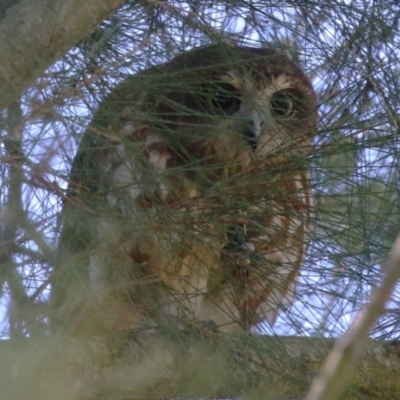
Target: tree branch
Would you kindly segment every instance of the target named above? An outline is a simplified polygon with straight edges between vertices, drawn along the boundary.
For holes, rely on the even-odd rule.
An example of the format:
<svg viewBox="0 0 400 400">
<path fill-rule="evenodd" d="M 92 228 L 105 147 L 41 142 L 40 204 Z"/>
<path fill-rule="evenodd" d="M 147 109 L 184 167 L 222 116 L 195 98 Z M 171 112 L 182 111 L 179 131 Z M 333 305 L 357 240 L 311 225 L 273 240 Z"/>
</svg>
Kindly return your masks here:
<svg viewBox="0 0 400 400">
<path fill-rule="evenodd" d="M 38 77 L 59 58 L 63 55 L 97 24 L 123 4 L 125 0 L 20 0 L 18 4 L 8 9 L 5 16 L 0 22 L 0 110 L 9 104 L 15 97 L 26 89 Z"/>
<path fill-rule="evenodd" d="M 363 351 L 371 328 L 384 311 L 386 302 L 389 300 L 394 288 L 400 277 L 400 235 L 396 240 L 393 246 L 387 262 L 385 266 L 385 275 L 380 285 L 373 290 L 370 301 L 365 309 L 352 325 L 348 333 L 337 341 L 331 353 L 330 353 L 320 374 L 313 383 L 305 400 L 333 400 L 337 398 L 343 390 L 360 358 Z"/>
<path fill-rule="evenodd" d="M 235 336 L 212 335 L 199 337 L 180 335 L 179 339 L 153 334 L 147 334 L 125 343 L 116 344 L 95 338 L 77 341 L 70 338 L 51 337 L 40 339 L 0 341 L 0 386 L 2 390 L 2 399 L 28 398 L 32 400 L 124 399 L 197 398 L 261 398 L 265 400 L 286 400 L 303 397 L 312 379 L 320 368 L 334 341 L 329 339 L 288 337 L 282 338 L 249 335 Z M 376 398 L 379 392 L 379 400 L 400 399 L 400 369 L 399 344 L 395 342 L 375 342 L 370 340 L 359 367 L 352 376 L 350 389 L 342 396 L 342 400 L 359 400 L 367 398 Z"/>
</svg>

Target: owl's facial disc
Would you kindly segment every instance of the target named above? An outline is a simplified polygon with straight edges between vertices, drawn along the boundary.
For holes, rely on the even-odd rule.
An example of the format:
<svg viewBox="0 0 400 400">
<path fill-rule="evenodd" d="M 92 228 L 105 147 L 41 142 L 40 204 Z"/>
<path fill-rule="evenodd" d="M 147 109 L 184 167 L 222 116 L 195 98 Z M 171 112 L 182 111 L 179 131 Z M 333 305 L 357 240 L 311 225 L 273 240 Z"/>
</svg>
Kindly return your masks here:
<svg viewBox="0 0 400 400">
<path fill-rule="evenodd" d="M 209 103 L 215 113 L 228 123 L 230 130 L 239 134 L 242 139 L 242 148 L 244 152 L 250 151 L 257 158 L 270 158 L 295 155 L 303 153 L 302 148 L 310 144 L 312 135 L 307 135 L 308 127 L 315 124 L 315 120 L 308 118 L 311 113 L 310 105 L 314 103 L 307 98 L 306 92 L 292 75 L 283 72 L 275 76 L 265 76 L 260 86 L 260 80 L 248 73 L 230 71 L 215 77 L 216 81 L 211 86 Z M 231 139 L 238 146 L 238 141 Z"/>
<path fill-rule="evenodd" d="M 312 137 L 315 133 L 316 120 L 312 102 L 307 97 L 307 91 L 300 87 L 291 76 L 283 74 L 275 78 L 269 79 L 264 87 L 257 86 L 251 79 L 245 80 L 242 86 L 242 99 L 240 108 L 237 113 L 231 115 L 249 121 L 247 130 L 235 128 L 245 139 L 245 143 L 250 144 L 254 155 L 257 160 L 263 159 L 267 162 L 277 157 L 282 158 L 289 158 L 306 155 L 311 146 Z"/>
</svg>

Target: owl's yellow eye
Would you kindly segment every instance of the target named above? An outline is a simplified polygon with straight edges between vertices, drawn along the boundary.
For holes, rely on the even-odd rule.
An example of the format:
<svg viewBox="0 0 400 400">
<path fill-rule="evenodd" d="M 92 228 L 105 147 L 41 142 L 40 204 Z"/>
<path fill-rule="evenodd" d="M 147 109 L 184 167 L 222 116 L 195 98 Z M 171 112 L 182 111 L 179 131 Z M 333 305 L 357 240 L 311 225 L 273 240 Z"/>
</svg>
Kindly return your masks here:
<svg viewBox="0 0 400 400">
<path fill-rule="evenodd" d="M 216 85 L 214 90 L 212 93 L 212 98 L 211 100 L 213 108 L 230 114 L 235 112 L 239 110 L 241 101 L 240 99 L 240 95 L 237 89 L 233 86 L 229 84 L 225 83 L 220 83 Z"/>
<path fill-rule="evenodd" d="M 273 94 L 273 95 L 270 101 L 271 105 L 271 111 L 274 116 L 280 118 L 292 118 L 297 114 L 298 110 L 297 104 L 298 100 L 293 93 L 289 90 L 282 90 Z"/>
</svg>

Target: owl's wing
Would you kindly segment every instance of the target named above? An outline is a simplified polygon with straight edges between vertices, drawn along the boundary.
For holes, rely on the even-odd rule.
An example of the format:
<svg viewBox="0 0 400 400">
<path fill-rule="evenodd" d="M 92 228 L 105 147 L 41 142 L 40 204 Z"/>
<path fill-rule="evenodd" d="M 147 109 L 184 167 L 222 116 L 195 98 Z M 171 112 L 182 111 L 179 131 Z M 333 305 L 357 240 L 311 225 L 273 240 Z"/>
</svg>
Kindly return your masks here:
<svg viewBox="0 0 400 400">
<path fill-rule="evenodd" d="M 311 218 L 313 211 L 313 198 L 310 186 L 310 176 L 306 170 L 298 170 L 294 176 L 284 176 L 278 194 L 270 199 L 269 210 L 258 218 L 264 226 L 264 230 L 255 229 L 249 236 L 248 240 L 253 245 L 258 263 L 254 264 L 258 267 L 248 283 L 249 287 L 245 312 L 256 313 L 255 322 L 268 321 L 273 326 L 280 310 L 289 308 L 294 300 L 298 281 L 298 274 L 307 252 L 310 234 L 312 229 Z"/>
<path fill-rule="evenodd" d="M 90 295 L 89 291 L 91 248 L 100 216 L 106 214 L 109 207 L 106 196 L 110 186 L 110 170 L 116 145 L 124 140 L 122 129 L 124 121 L 121 113 L 128 104 L 135 104 L 135 98 L 140 98 L 141 92 L 137 80 L 132 77 L 122 83 L 103 101 L 83 135 L 81 142 L 71 167 L 67 191 L 59 222 L 61 228 L 57 252 L 57 259 L 52 281 L 51 302 L 55 310 L 52 320 L 54 326 L 62 324 L 67 325 L 76 318 L 76 314 Z"/>
<path fill-rule="evenodd" d="M 111 319 L 110 314 L 114 313 L 113 319 L 126 319 L 127 324 L 116 323 L 128 329 L 136 323 L 137 314 L 154 314 L 158 305 L 154 303 L 162 291 L 157 283 L 162 281 L 177 293 L 184 294 L 195 289 L 186 289 L 198 285 L 186 281 L 188 275 L 197 268 L 202 251 L 208 255 L 208 251 L 185 247 L 188 255 L 177 249 L 181 243 L 177 213 L 172 218 L 168 217 L 170 203 L 181 197 L 174 194 L 186 192 L 186 187 L 181 190 L 181 180 L 176 172 L 168 173 L 166 163 L 172 156 L 172 151 L 157 133 L 157 123 L 161 121 L 153 95 L 160 86 L 159 71 L 154 68 L 124 80 L 102 103 L 84 134 L 72 165 L 65 203 L 60 219 L 61 230 L 58 248 L 58 257 L 53 277 L 52 302 L 55 310 L 53 322 L 71 326 L 71 320 L 78 325 L 90 314 L 95 314 L 95 307 L 87 309 L 102 296 L 109 296 L 101 304 L 99 319 Z M 168 192 L 167 199 L 163 197 L 166 192 L 165 179 L 172 179 L 176 189 Z M 171 269 L 180 271 L 184 276 L 182 280 L 171 273 Z M 129 289 L 113 289 L 131 285 Z M 140 281 L 145 281 L 144 285 L 135 285 Z M 115 299 L 117 310 L 111 305 Z M 138 312 L 140 308 L 146 309 L 143 313 Z M 155 284 L 147 283 L 153 279 Z"/>
</svg>

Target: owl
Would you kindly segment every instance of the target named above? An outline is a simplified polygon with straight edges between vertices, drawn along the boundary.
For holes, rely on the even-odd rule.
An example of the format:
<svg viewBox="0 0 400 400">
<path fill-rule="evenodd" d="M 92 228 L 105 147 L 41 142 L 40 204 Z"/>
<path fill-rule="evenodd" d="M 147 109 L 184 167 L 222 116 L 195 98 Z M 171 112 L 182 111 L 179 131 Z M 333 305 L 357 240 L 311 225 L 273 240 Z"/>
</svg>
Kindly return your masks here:
<svg viewBox="0 0 400 400">
<path fill-rule="evenodd" d="M 307 159 L 316 130 L 316 96 L 310 81 L 292 61 L 272 49 L 215 44 L 184 52 L 165 64 L 155 66 L 127 78 L 114 89 L 100 105 L 84 134 L 72 165 L 62 214 L 58 258 L 52 281 L 53 321 L 66 329 L 88 331 L 135 332 L 160 328 L 210 325 L 226 333 L 247 330 L 264 320 L 273 325 L 280 309 L 288 307 L 294 295 L 298 272 L 307 251 L 313 203 Z"/>
</svg>

